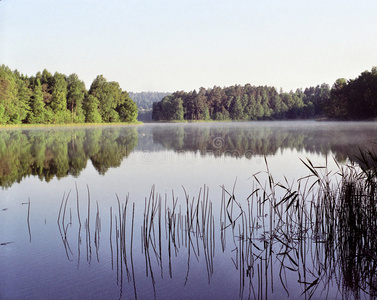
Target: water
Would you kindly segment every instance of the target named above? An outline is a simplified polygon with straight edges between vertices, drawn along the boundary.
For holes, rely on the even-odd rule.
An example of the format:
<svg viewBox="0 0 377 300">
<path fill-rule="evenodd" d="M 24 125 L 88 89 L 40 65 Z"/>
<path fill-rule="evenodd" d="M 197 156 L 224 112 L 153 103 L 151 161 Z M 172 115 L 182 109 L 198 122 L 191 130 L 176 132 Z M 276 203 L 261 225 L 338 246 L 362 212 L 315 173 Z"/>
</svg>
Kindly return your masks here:
<svg viewBox="0 0 377 300">
<path fill-rule="evenodd" d="M 279 227 L 279 218 L 267 201 L 262 209 L 255 197 L 247 198 L 259 186 L 254 176 L 268 189 L 268 176 L 264 171 L 268 169 L 275 183 L 279 182 L 294 189 L 299 185 L 297 180 L 311 173 L 301 160 L 309 159 L 315 166 L 325 166 L 334 174 L 338 169 L 334 160 L 342 164 L 358 164 L 359 148 L 376 149 L 376 123 L 276 122 L 252 122 L 247 123 L 153 124 L 134 126 L 0 130 L 0 264 L 0 299 L 7 299 L 154 299 L 240 299 L 325 298 L 343 298 L 357 290 L 362 297 L 368 293 L 359 288 L 345 289 L 341 266 L 324 266 L 329 260 L 325 250 L 313 239 L 302 238 L 288 242 L 277 234 L 296 232 L 296 223 L 290 223 L 292 228 Z M 276 189 L 276 199 L 284 198 L 284 190 Z M 329 270 L 325 277 L 323 270 Z"/>
</svg>

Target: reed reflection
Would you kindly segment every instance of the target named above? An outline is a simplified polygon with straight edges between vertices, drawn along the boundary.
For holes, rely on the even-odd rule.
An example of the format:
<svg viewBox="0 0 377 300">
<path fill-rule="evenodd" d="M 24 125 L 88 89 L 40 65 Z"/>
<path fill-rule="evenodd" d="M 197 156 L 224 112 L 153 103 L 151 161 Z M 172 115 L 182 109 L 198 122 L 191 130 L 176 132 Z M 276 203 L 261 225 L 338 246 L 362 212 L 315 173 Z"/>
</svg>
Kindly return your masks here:
<svg viewBox="0 0 377 300">
<path fill-rule="evenodd" d="M 336 295 L 357 299 L 377 297 L 376 253 L 377 249 L 375 234 L 377 230 L 377 179 L 375 170 L 363 170 L 356 166 L 339 167 L 339 173 L 331 175 L 326 166 L 313 166 L 310 161 L 303 161 L 311 174 L 292 182 L 275 182 L 272 174 L 268 171 L 254 175 L 255 185 L 248 198 L 238 200 L 236 182 L 231 191 L 221 186 L 221 204 L 216 217 L 208 186 L 201 188 L 196 196 L 192 196 L 183 188 L 184 198 L 180 200 L 172 190 L 171 195 L 158 193 L 153 185 L 142 210 L 135 210 L 135 201 L 131 206 L 129 196 L 123 201 L 116 195 L 117 213 L 110 205 L 109 236 L 109 253 L 100 259 L 99 245 L 102 220 L 97 202 L 94 236 L 97 263 L 104 261 L 116 272 L 116 283 L 121 299 L 131 287 L 135 299 L 146 291 L 145 280 L 134 272 L 143 268 L 145 278 L 149 278 L 151 287 L 150 298 L 179 297 L 179 291 L 161 291 L 160 286 L 164 280 L 169 280 L 169 285 L 185 288 L 201 268 L 205 267 L 208 287 L 218 285 L 216 272 L 226 272 L 228 277 L 238 277 L 238 298 L 269 299 L 279 290 L 279 297 L 304 297 L 308 299 Z M 67 232 L 74 221 L 69 203 L 70 192 L 62 198 L 58 218 L 58 226 L 67 259 L 72 261 L 73 253 Z M 91 263 L 90 220 L 90 194 L 88 189 L 87 244 L 87 262 Z M 231 268 L 221 269 L 216 264 L 215 256 L 227 260 Z M 140 250 L 134 243 L 135 227 L 140 224 Z M 174 268 L 174 264 L 186 265 L 185 270 Z M 78 224 L 78 234 L 80 242 L 80 228 Z M 80 218 L 77 209 L 78 223 Z"/>
</svg>

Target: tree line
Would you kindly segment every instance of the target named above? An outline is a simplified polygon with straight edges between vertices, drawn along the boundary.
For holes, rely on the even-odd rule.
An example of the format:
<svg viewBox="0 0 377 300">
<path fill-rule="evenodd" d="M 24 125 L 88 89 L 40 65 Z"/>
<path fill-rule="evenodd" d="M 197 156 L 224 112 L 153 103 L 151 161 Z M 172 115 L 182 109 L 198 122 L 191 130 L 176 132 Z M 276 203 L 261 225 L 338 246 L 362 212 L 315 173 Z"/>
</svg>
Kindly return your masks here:
<svg viewBox="0 0 377 300">
<path fill-rule="evenodd" d="M 165 97 L 159 102 L 153 104 L 152 118 L 156 121 L 161 120 L 252 120 L 279 119 L 292 119 L 313 118 L 321 115 L 323 111 L 323 104 L 328 99 L 330 92 L 329 86 L 326 83 L 316 87 L 308 88 L 304 90 L 298 89 L 294 92 L 286 93 L 282 91 L 278 92 L 274 87 L 262 86 L 254 86 L 247 84 L 244 86 L 238 85 L 222 88 L 217 86 L 208 89 L 200 88 L 198 92 L 196 90 L 188 92 L 179 91 Z"/>
<path fill-rule="evenodd" d="M 74 123 L 129 122 L 136 122 L 138 111 L 136 105 L 129 96 L 128 93 L 120 88 L 119 83 L 113 81 L 109 82 L 101 75 L 97 76 L 93 81 L 88 92 L 86 89 L 84 82 L 80 80 L 77 74 L 66 75 L 56 72 L 53 75 L 45 69 L 34 76 L 28 76 L 20 74 L 17 70 L 13 71 L 8 67 L 3 64 L 0 68 L 0 124 L 51 124 Z"/>
<path fill-rule="evenodd" d="M 369 119 L 377 117 L 377 68 L 372 68 L 372 72 L 366 71 L 354 80 L 338 79 L 332 87 L 325 83 L 316 86 L 289 92 L 277 91 L 275 87 L 261 86 L 252 86 L 248 83 L 244 86 L 238 85 L 221 88 L 217 86 L 208 89 L 202 88 L 190 92 L 178 91 L 165 97 L 159 102 L 153 103 L 152 119 L 156 121 L 187 120 L 257 120 L 326 118 L 337 119 Z"/>
</svg>

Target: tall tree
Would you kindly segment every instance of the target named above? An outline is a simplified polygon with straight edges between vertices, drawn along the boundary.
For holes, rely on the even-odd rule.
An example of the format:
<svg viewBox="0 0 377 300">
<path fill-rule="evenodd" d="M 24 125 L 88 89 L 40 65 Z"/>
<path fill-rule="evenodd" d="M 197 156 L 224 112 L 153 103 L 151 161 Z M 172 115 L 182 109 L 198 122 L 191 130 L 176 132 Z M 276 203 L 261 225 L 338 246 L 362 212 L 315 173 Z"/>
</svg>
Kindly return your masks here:
<svg viewBox="0 0 377 300">
<path fill-rule="evenodd" d="M 35 124 L 40 123 L 44 123 L 45 121 L 45 116 L 46 112 L 45 109 L 45 105 L 43 101 L 43 96 L 42 87 L 39 79 L 36 79 L 36 84 L 34 85 L 33 94 L 31 102 L 31 111 L 28 116 L 28 123 Z"/>
<path fill-rule="evenodd" d="M 53 78 L 52 93 L 51 108 L 54 115 L 54 123 L 66 123 L 70 121 L 70 115 L 67 109 L 67 83 L 64 75 L 56 72 Z"/>
<path fill-rule="evenodd" d="M 239 120 L 243 119 L 243 112 L 241 100 L 239 96 L 235 96 L 237 97 L 234 97 L 231 103 L 229 110 L 231 119 L 234 120 Z"/>
<path fill-rule="evenodd" d="M 29 112 L 31 110 L 30 105 L 30 100 L 32 93 L 31 89 L 29 87 L 29 81 L 28 79 L 24 79 L 18 78 L 17 81 L 17 86 L 18 90 L 17 97 L 17 112 L 18 110 L 17 117 L 17 123 L 25 122 Z"/>
<path fill-rule="evenodd" d="M 83 99 L 84 101 L 86 91 L 84 82 L 80 80 L 76 74 L 71 74 L 67 79 L 67 104 L 71 114 L 71 118 L 72 122 L 81 123 L 85 122 L 85 117 L 83 109 Z"/>
<path fill-rule="evenodd" d="M 138 111 L 136 103 L 130 98 L 127 92 L 122 92 L 122 99 L 120 103 L 117 107 L 116 110 L 118 112 L 120 119 L 120 121 L 125 122 L 129 122 L 129 123 L 137 121 Z"/>
<path fill-rule="evenodd" d="M 344 78 L 341 78 L 337 79 L 332 88 L 330 94 L 330 100 L 326 108 L 327 115 L 332 118 L 346 118 L 346 117 L 348 113 L 348 105 L 346 92 L 347 84 L 347 80 Z"/>
<path fill-rule="evenodd" d="M 13 119 L 17 119 L 17 86 L 13 74 L 9 68 L 3 65 L 0 69 L 0 124 L 6 124 L 13 123 Z"/>
<path fill-rule="evenodd" d="M 86 120 L 86 122 L 91 123 L 101 123 L 102 121 L 101 114 L 100 114 L 98 109 L 99 105 L 99 101 L 96 97 L 92 95 L 88 95 L 88 96 L 85 102 Z"/>
<path fill-rule="evenodd" d="M 89 94 L 95 97 L 99 100 L 99 111 L 104 122 L 110 122 L 119 121 L 119 115 L 116 111 L 117 106 L 122 105 L 122 91 L 120 88 L 119 83 L 115 82 L 108 82 L 102 75 L 98 75 L 94 80 L 89 90 Z"/>
</svg>

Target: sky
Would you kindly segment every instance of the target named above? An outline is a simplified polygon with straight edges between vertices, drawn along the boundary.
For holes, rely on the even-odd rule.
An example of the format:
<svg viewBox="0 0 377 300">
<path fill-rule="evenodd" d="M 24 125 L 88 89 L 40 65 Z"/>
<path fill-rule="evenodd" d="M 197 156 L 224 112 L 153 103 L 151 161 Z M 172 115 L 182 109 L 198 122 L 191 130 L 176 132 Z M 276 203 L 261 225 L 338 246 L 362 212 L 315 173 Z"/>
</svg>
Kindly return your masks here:
<svg viewBox="0 0 377 300">
<path fill-rule="evenodd" d="M 0 5 L 0 63 L 29 76 L 45 69 L 52 73 L 58 72 L 68 75 L 75 72 L 88 88 L 96 76 L 101 74 L 109 81 L 117 81 L 123 90 L 132 92 L 149 91 L 171 92 L 183 90 L 188 91 L 217 86 L 223 87 L 237 84 L 266 85 L 287 91 L 327 83 L 331 86 L 338 78 L 352 79 L 377 65 L 377 1 L 373 0 L 224 0 L 62 0 L 1 0 Z"/>
</svg>

